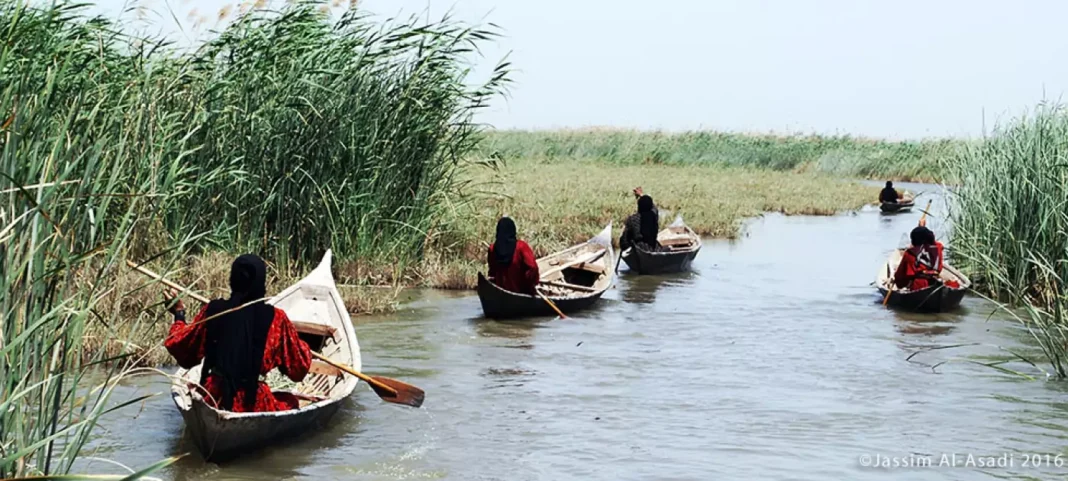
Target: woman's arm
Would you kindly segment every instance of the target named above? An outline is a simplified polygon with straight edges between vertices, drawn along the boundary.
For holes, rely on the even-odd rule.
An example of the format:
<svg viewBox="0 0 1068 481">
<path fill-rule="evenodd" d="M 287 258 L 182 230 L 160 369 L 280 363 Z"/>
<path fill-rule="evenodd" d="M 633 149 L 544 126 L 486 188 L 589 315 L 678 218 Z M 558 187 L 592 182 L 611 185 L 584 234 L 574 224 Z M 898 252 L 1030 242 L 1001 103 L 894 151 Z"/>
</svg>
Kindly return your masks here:
<svg viewBox="0 0 1068 481">
<path fill-rule="evenodd" d="M 297 331 L 285 312 L 276 308 L 274 321 L 268 339 L 268 346 L 271 350 L 273 357 L 271 364 L 279 369 L 285 375 L 294 382 L 301 382 L 309 371 L 312 360 L 311 351 L 307 343 L 300 339 Z M 265 371 L 269 371 L 270 366 L 266 366 Z"/>
<path fill-rule="evenodd" d="M 536 286 L 540 281 L 540 274 L 535 255 L 529 245 L 526 242 L 520 241 L 517 244 L 517 250 L 520 254 L 520 261 L 525 268 L 525 280 L 532 286 Z"/>
<path fill-rule="evenodd" d="M 911 255 L 906 252 L 903 256 L 894 275 L 894 283 L 900 288 L 907 288 L 911 283 L 914 276 L 910 275 L 909 265 L 914 259 Z"/>
<path fill-rule="evenodd" d="M 172 309 L 175 319 L 170 328 L 169 333 L 164 343 L 165 347 L 174 358 L 179 366 L 186 369 L 190 369 L 198 365 L 204 358 L 204 346 L 206 339 L 206 323 L 203 322 L 207 309 L 206 304 L 189 325 L 185 321 L 184 309 Z M 180 303 L 175 307 L 181 307 Z"/>
</svg>

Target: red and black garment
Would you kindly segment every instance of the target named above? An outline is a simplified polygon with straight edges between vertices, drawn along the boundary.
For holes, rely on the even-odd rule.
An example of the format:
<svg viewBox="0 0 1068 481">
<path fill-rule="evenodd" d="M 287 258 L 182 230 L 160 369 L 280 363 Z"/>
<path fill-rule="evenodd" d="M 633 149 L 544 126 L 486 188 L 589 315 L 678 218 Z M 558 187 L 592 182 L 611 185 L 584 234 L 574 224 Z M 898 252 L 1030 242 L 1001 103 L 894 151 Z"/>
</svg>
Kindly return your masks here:
<svg viewBox="0 0 1068 481">
<path fill-rule="evenodd" d="M 534 253 L 527 243 L 517 238 L 517 231 L 514 221 L 507 217 L 502 217 L 498 222 L 495 241 L 489 248 L 487 259 L 488 274 L 494 284 L 508 291 L 534 295 L 540 279 L 539 270 Z"/>
<path fill-rule="evenodd" d="M 937 241 L 932 244 L 913 246 L 905 251 L 894 278 L 895 284 L 900 288 L 907 288 L 911 290 L 920 290 L 939 282 L 938 280 L 943 268 L 943 245 Z"/>
<path fill-rule="evenodd" d="M 310 348 L 299 337 L 295 328 L 283 311 L 261 302 L 228 312 L 251 301 L 265 297 L 266 265 L 255 255 L 243 255 L 233 263 L 230 282 L 232 293 L 229 299 L 213 301 L 203 308 L 191 324 L 186 324 L 183 313 L 177 314 L 164 345 L 181 367 L 189 369 L 203 362 L 200 384 L 207 391 L 206 402 L 220 409 L 237 412 L 260 412 L 293 409 L 298 408 L 298 400 L 290 394 L 272 393 L 268 385 L 258 379 L 276 368 L 296 383 L 306 376 L 311 364 Z"/>
</svg>

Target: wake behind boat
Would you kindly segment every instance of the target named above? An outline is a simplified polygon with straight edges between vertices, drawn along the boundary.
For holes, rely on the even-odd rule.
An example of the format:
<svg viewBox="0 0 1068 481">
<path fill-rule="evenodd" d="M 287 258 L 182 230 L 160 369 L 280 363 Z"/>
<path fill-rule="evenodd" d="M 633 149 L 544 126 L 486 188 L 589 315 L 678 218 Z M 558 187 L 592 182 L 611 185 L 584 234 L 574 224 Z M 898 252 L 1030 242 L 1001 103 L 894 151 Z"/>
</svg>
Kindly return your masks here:
<svg viewBox="0 0 1068 481">
<path fill-rule="evenodd" d="M 658 233 L 657 240 L 662 247 L 661 251 L 651 252 L 641 249 L 636 245 L 624 251 L 622 257 L 629 269 L 640 274 L 656 274 L 678 272 L 689 269 L 702 246 L 700 238 L 692 229 L 686 226 L 680 214 L 671 225 Z"/>
<path fill-rule="evenodd" d="M 611 223 L 596 236 L 585 242 L 536 260 L 541 279 L 538 289 L 564 313 L 576 312 L 594 305 L 611 285 L 615 259 L 611 242 Z M 508 291 L 498 286 L 479 272 L 477 291 L 485 315 L 491 318 L 502 319 L 557 315 L 550 304 L 538 296 Z"/>
<path fill-rule="evenodd" d="M 172 398 L 184 419 L 190 435 L 205 459 L 214 461 L 225 460 L 274 442 L 287 440 L 294 436 L 326 424 L 341 406 L 341 401 L 352 393 L 358 383 L 357 379 L 318 359 L 312 361 L 309 373 L 301 383 L 291 390 L 301 400 L 299 409 L 285 411 L 239 413 L 215 409 L 204 402 L 201 389 L 197 389 L 202 365 L 177 372 L 172 385 Z M 267 301 L 286 312 L 301 337 L 311 349 L 340 364 L 352 366 L 356 371 L 361 369 L 360 348 L 347 310 L 336 287 L 331 271 L 332 253 L 328 250 L 319 265 L 306 277 Z"/>
</svg>

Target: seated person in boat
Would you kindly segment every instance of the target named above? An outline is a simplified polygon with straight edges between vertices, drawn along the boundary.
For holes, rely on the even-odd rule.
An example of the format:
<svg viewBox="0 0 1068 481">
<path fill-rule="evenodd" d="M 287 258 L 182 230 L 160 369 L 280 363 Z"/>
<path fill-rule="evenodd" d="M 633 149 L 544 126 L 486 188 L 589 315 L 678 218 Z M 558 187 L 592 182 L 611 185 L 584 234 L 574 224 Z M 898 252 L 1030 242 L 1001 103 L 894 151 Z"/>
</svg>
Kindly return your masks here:
<svg viewBox="0 0 1068 481">
<path fill-rule="evenodd" d="M 620 248 L 624 250 L 636 245 L 645 251 L 657 251 L 660 247 L 657 238 L 659 231 L 659 222 L 658 211 L 651 197 L 642 193 L 642 189 L 639 187 L 633 190 L 638 199 L 638 212 L 629 216 L 625 223 L 624 229 L 620 241 Z"/>
<path fill-rule="evenodd" d="M 903 195 L 898 193 L 894 188 L 892 181 L 887 181 L 885 185 L 884 189 L 881 190 L 879 198 L 880 202 L 887 203 L 896 203 L 903 198 Z"/>
<path fill-rule="evenodd" d="M 488 253 L 488 276 L 493 283 L 507 291 L 536 295 L 535 289 L 540 279 L 538 266 L 533 251 L 526 242 L 517 238 L 517 229 L 513 220 L 506 216 L 498 220 L 495 242 L 490 245 Z"/>
<path fill-rule="evenodd" d="M 181 367 L 189 369 L 204 361 L 199 383 L 207 392 L 205 402 L 219 409 L 236 412 L 263 412 L 295 409 L 299 407 L 297 398 L 287 393 L 272 393 L 267 384 L 258 379 L 276 368 L 294 382 L 301 382 L 309 371 L 312 359 L 308 345 L 300 339 L 294 326 L 283 311 L 263 302 L 258 302 L 227 313 L 244 304 L 264 298 L 266 294 L 266 264 L 258 256 L 246 254 L 237 258 L 232 265 L 229 282 L 231 290 L 229 299 L 215 299 L 202 308 L 190 324 L 186 324 L 184 306 L 179 299 L 170 309 L 175 319 L 165 343 L 167 349 Z M 172 291 L 171 299 L 178 293 Z"/>
<path fill-rule="evenodd" d="M 939 276 L 943 269 L 943 245 L 937 241 L 933 232 L 925 226 L 921 225 L 912 230 L 910 234 L 911 246 L 904 252 L 900 263 L 894 276 L 894 281 L 898 288 L 906 288 L 910 290 L 920 290 L 939 283 Z"/>
</svg>

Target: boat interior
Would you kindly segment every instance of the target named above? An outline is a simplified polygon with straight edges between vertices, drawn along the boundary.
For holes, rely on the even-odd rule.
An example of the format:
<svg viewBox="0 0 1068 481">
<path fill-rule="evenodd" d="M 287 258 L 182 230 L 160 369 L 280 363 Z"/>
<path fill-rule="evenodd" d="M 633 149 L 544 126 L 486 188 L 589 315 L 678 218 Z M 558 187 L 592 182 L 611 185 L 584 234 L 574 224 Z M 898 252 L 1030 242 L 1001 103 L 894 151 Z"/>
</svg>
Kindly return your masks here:
<svg viewBox="0 0 1068 481">
<path fill-rule="evenodd" d="M 688 227 L 684 225 L 674 225 L 660 231 L 657 236 L 657 241 L 661 246 L 669 251 L 682 250 L 688 250 L 693 248 L 699 244 L 699 237 Z"/>
<path fill-rule="evenodd" d="M 541 284 L 538 288 L 548 297 L 580 297 L 606 288 L 610 280 L 613 259 L 609 256 L 607 247 L 597 243 L 581 244 L 538 260 L 539 271 L 541 275 Z"/>
<path fill-rule="evenodd" d="M 338 293 L 332 286 L 324 286 L 301 283 L 281 293 L 273 304 L 283 310 L 292 321 L 301 339 L 308 343 L 312 350 L 342 364 L 353 364 L 352 349 L 341 327 L 344 322 L 351 322 Z M 348 383 L 356 383 L 355 379 L 330 364 L 314 358 L 308 374 L 302 382 L 290 390 L 301 399 L 301 405 L 338 396 L 345 391 Z"/>
<path fill-rule="evenodd" d="M 339 295 L 332 287 L 307 284 L 298 284 L 280 294 L 272 304 L 286 312 L 302 340 L 306 342 L 312 350 L 340 363 L 349 365 L 358 364 L 358 359 L 354 360 L 352 344 L 346 339 L 342 322 L 350 322 Z M 267 376 L 267 381 L 274 391 L 291 393 L 299 399 L 301 407 L 328 399 L 339 397 L 348 392 L 357 381 L 337 368 L 318 359 L 313 359 L 307 375 L 301 383 L 294 383 L 276 370 Z M 189 384 L 199 383 L 201 365 L 185 372 L 184 379 Z"/>
</svg>

